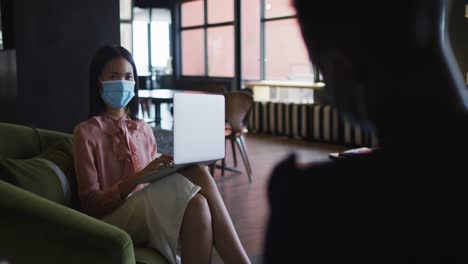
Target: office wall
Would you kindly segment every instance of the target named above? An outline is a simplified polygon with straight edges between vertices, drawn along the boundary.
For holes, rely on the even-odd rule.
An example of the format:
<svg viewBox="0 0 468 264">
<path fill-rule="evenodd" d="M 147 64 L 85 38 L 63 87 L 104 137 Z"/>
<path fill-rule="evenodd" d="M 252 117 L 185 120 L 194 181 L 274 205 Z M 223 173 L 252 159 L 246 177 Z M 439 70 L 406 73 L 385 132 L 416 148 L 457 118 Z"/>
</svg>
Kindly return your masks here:
<svg viewBox="0 0 468 264">
<path fill-rule="evenodd" d="M 97 48 L 105 44 L 120 43 L 119 14 L 119 0 L 84 0 L 76 1 L 44 0 L 38 1 L 14 0 L 14 10 L 17 87 L 16 96 L 11 96 L 0 95 L 0 122 L 11 122 L 71 133 L 77 123 L 87 118 L 89 106 L 88 76 L 90 60 Z"/>
</svg>

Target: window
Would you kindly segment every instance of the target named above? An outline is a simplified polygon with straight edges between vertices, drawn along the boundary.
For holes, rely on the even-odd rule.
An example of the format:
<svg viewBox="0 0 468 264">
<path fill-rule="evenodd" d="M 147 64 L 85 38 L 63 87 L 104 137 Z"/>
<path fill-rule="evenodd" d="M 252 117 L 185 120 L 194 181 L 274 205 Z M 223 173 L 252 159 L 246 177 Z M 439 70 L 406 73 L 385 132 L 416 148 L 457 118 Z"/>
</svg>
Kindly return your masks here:
<svg viewBox="0 0 468 264">
<path fill-rule="evenodd" d="M 257 80 L 261 79 L 261 22 L 261 0 L 242 0 L 241 5 L 242 10 L 241 11 L 242 16 L 241 23 L 241 45 L 242 49 L 241 56 L 242 78 L 246 80 Z"/>
<path fill-rule="evenodd" d="M 172 67 L 171 61 L 172 59 L 170 49 L 170 39 L 171 19 L 171 15 L 169 10 L 165 9 L 153 9 L 152 14 L 151 27 L 151 46 L 153 47 L 151 50 L 151 63 L 152 67 L 158 70 L 164 70 L 169 67 Z"/>
<path fill-rule="evenodd" d="M 314 71 L 309 59 L 306 47 L 302 38 L 295 11 L 290 0 L 198 0 L 180 4 L 181 22 L 180 20 L 181 59 L 180 72 L 182 76 L 225 77 L 235 77 L 236 67 L 236 30 L 240 30 L 240 55 L 239 66 L 241 74 L 238 79 L 246 81 L 263 80 L 273 80 L 314 81 Z M 235 3 L 240 3 L 240 15 L 236 13 Z M 240 18 L 240 25 L 234 23 L 236 17 Z"/>
<path fill-rule="evenodd" d="M 132 23 L 121 23 L 120 26 L 121 46 L 125 48 L 131 52 L 133 51 L 132 38 Z"/>
<path fill-rule="evenodd" d="M 120 34 L 121 44 L 119 44 L 131 52 L 133 51 L 132 42 L 132 21 L 133 17 L 132 10 L 132 1 L 130 0 L 120 0 L 119 5 L 120 3 Z"/>
<path fill-rule="evenodd" d="M 291 18 L 285 19 L 265 21 L 264 34 L 265 43 L 264 48 L 265 59 L 264 66 L 265 72 L 264 79 L 271 80 L 287 80 L 304 81 L 313 80 L 313 71 L 309 59 L 306 47 L 302 39 L 302 38 L 299 26 L 295 18 Z"/>
<path fill-rule="evenodd" d="M 133 45 L 134 49 L 133 51 L 133 55 L 137 69 L 139 75 L 144 76 L 150 75 L 149 56 L 148 34 L 149 20 L 149 10 L 147 9 L 134 8 L 133 29 Z"/>
<path fill-rule="evenodd" d="M 202 1 L 195 1 L 191 2 L 183 3 L 181 7 L 181 23 L 182 27 L 198 26 L 204 24 L 204 2 Z"/>
<path fill-rule="evenodd" d="M 133 48 L 133 55 L 139 75 L 144 76 L 149 76 L 164 72 L 172 72 L 170 41 L 171 15 L 169 9 L 143 9 L 134 7 L 133 10 L 133 22 L 132 26 L 133 36 L 132 46 Z"/>
<path fill-rule="evenodd" d="M 193 29 L 191 30 L 186 30 L 182 32 L 182 71 L 183 75 L 190 75 L 194 76 L 201 75 L 205 75 L 205 58 L 204 54 L 205 50 L 205 44 L 204 29 Z"/>
<path fill-rule="evenodd" d="M 234 45 L 234 26 L 226 26 L 222 27 L 216 27 L 208 28 L 207 32 L 208 48 L 208 76 L 233 77 L 234 73 L 234 52 L 235 54 Z"/>
<path fill-rule="evenodd" d="M 290 0 L 264 0 L 264 11 L 265 9 L 264 18 L 268 19 L 282 17 L 293 16 L 295 15 L 295 11 L 292 5 Z"/>
<path fill-rule="evenodd" d="M 259 60 L 260 64 L 260 79 L 265 80 L 282 80 L 305 81 L 314 81 L 313 69 L 301 34 L 295 11 L 291 4 L 291 0 L 261 0 L 260 21 L 260 27 L 259 32 L 260 38 L 261 56 Z M 243 79 L 250 79 L 245 74 Z M 248 46 L 243 46 L 242 49 L 248 49 Z"/>
<path fill-rule="evenodd" d="M 180 39 L 181 37 L 181 75 L 186 76 L 227 77 L 233 78 L 235 74 L 235 55 L 234 0 L 201 0 L 182 3 L 180 7 L 181 15 Z"/>
<path fill-rule="evenodd" d="M 234 1 L 232 0 L 207 0 L 208 19 L 208 23 L 212 24 L 215 23 L 231 22 L 234 21 Z"/>
</svg>

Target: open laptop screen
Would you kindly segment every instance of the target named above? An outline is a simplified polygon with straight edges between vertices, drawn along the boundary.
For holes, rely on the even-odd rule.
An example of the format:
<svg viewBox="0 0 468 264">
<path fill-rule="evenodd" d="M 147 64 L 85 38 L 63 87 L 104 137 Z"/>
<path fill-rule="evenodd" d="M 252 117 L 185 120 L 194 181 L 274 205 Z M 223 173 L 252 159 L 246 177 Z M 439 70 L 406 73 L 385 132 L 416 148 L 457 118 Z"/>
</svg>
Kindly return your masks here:
<svg viewBox="0 0 468 264">
<path fill-rule="evenodd" d="M 174 163 L 178 164 L 216 160 L 224 158 L 225 152 L 225 137 L 224 133 L 225 125 L 225 101 L 223 95 L 202 94 L 188 93 L 176 93 L 174 96 Z"/>
</svg>

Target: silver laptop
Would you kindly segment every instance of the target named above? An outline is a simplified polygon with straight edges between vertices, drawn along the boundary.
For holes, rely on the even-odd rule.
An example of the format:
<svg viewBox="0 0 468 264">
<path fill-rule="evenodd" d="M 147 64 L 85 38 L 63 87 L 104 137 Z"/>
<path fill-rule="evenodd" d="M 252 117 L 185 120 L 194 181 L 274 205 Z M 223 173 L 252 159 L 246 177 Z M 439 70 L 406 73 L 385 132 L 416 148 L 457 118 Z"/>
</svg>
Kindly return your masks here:
<svg viewBox="0 0 468 264">
<path fill-rule="evenodd" d="M 203 164 L 207 165 L 217 160 L 224 158 L 225 152 L 225 137 L 224 133 L 225 125 L 225 101 L 224 96 L 220 95 L 189 93 L 174 93 L 174 126 L 173 130 L 174 136 L 174 162 L 169 166 L 153 172 L 142 178 L 135 183 L 140 183 L 151 182 L 162 178 L 194 164 Z"/>
</svg>

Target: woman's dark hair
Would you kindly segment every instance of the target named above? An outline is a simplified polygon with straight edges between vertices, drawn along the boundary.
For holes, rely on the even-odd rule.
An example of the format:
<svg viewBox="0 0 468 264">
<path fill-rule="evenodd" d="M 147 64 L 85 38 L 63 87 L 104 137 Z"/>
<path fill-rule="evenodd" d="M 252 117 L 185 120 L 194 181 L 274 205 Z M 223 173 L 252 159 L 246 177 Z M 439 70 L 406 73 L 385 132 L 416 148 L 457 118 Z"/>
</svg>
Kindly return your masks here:
<svg viewBox="0 0 468 264">
<path fill-rule="evenodd" d="M 139 108 L 138 85 L 138 76 L 136 67 L 132 56 L 128 50 L 120 46 L 114 45 L 112 46 L 104 46 L 98 49 L 92 60 L 90 67 L 89 83 L 90 93 L 90 110 L 89 117 L 95 116 L 101 114 L 105 111 L 105 104 L 99 93 L 100 82 L 99 77 L 102 73 L 106 65 L 115 58 L 124 58 L 132 65 L 135 84 L 134 91 L 135 95 L 126 107 L 129 117 L 133 120 L 137 120 Z"/>
</svg>

